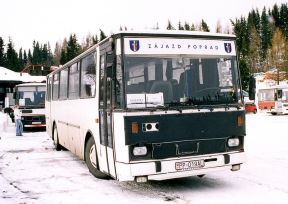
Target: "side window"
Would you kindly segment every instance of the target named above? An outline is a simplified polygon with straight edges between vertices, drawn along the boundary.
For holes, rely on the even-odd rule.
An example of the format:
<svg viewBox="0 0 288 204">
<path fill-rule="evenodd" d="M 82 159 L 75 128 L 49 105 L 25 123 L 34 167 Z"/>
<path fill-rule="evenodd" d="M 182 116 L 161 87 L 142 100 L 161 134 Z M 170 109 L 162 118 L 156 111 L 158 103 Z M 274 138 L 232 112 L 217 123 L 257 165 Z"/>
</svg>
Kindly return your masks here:
<svg viewBox="0 0 288 204">
<path fill-rule="evenodd" d="M 47 81 L 46 88 L 47 86 L 46 91 L 47 89 L 46 97 L 46 101 L 51 101 L 51 77 L 49 77 Z"/>
<path fill-rule="evenodd" d="M 69 78 L 69 95 L 68 93 L 69 99 L 75 99 L 79 98 L 79 91 L 80 75 L 79 66 L 80 68 L 80 63 L 75 63 L 70 67 Z"/>
<path fill-rule="evenodd" d="M 68 80 L 67 82 L 68 78 L 68 69 L 63 69 L 60 73 L 60 88 L 59 99 L 67 99 L 67 88 Z"/>
<path fill-rule="evenodd" d="M 52 92 L 53 90 L 53 94 L 52 98 L 53 100 L 57 100 L 58 99 L 58 95 L 59 81 L 59 73 L 56 73 L 53 77 L 53 88 Z"/>
<path fill-rule="evenodd" d="M 93 97 L 95 96 L 96 84 L 96 68 L 95 59 L 94 57 L 95 53 L 91 53 L 91 54 L 82 59 L 81 64 L 81 98 Z"/>
</svg>

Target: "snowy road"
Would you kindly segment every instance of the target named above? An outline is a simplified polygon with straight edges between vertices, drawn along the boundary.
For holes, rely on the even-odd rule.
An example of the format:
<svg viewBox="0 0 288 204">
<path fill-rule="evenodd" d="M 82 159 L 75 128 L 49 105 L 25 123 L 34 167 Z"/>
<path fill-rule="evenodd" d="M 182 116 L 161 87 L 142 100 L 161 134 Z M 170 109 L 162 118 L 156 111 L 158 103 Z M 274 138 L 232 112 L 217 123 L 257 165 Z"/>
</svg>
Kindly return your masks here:
<svg viewBox="0 0 288 204">
<path fill-rule="evenodd" d="M 67 151 L 58 152 L 54 150 L 52 142 L 45 132 L 25 133 L 23 137 L 14 136 L 15 129 L 11 125 L 5 133 L 1 132 L 0 149 L 0 204 L 13 203 L 70 203 L 124 203 L 171 203 L 204 204 L 208 203 L 235 204 L 265 203 L 282 204 L 288 204 L 288 116 L 273 116 L 262 114 L 248 114 L 247 119 L 247 132 L 246 143 L 247 161 L 238 172 L 227 171 L 210 174 L 202 178 L 195 177 L 158 182 L 153 181 L 143 184 L 139 184 L 132 182 L 119 182 L 112 180 L 100 180 L 93 177 L 87 170 L 85 163 Z"/>
</svg>

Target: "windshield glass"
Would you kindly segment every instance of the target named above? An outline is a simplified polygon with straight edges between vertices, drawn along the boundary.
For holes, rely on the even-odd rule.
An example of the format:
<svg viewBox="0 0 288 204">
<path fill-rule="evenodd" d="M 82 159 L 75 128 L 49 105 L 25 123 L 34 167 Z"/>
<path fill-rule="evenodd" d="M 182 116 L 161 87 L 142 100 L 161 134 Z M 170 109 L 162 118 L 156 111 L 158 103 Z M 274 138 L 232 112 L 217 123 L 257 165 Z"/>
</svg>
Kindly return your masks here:
<svg viewBox="0 0 288 204">
<path fill-rule="evenodd" d="M 238 76 L 236 56 L 218 57 L 214 56 L 209 57 L 202 57 L 175 55 L 172 57 L 151 56 L 147 57 L 137 56 L 131 56 L 127 55 L 124 59 L 126 103 L 128 108 L 134 108 L 143 107 L 143 103 L 146 107 L 164 105 L 210 105 L 219 104 L 238 103 L 238 98 L 237 94 L 238 86 Z"/>
<path fill-rule="evenodd" d="M 275 99 L 275 90 L 273 89 L 260 89 L 258 95 L 258 101 L 262 102 L 263 101 L 274 101 Z"/>
<path fill-rule="evenodd" d="M 18 98 L 19 106 L 22 107 L 26 106 L 35 107 L 44 107 L 45 101 L 45 86 L 28 86 L 26 87 L 18 87 L 18 91 L 17 89 L 18 94 Z"/>
</svg>

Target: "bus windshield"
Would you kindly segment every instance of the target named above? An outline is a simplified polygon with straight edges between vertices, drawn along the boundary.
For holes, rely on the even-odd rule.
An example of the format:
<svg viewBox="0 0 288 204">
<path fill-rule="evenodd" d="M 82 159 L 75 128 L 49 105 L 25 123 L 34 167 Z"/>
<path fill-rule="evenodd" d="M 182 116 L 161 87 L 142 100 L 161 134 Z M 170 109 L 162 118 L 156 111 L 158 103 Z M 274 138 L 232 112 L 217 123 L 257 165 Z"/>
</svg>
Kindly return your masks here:
<svg viewBox="0 0 288 204">
<path fill-rule="evenodd" d="M 138 108 L 173 105 L 206 105 L 225 104 L 238 103 L 237 91 L 239 87 L 238 82 L 237 62 L 235 56 L 229 56 L 225 57 L 213 56 L 210 57 L 204 56 L 199 57 L 191 56 L 174 55 L 170 57 L 152 56 L 142 55 L 132 56 L 126 55 L 124 59 L 124 76 L 126 100 L 126 104 L 127 108 Z"/>
<path fill-rule="evenodd" d="M 45 86 L 24 86 L 22 87 L 18 87 L 17 91 L 18 99 L 18 103 L 20 107 L 44 107 L 45 103 Z"/>
</svg>

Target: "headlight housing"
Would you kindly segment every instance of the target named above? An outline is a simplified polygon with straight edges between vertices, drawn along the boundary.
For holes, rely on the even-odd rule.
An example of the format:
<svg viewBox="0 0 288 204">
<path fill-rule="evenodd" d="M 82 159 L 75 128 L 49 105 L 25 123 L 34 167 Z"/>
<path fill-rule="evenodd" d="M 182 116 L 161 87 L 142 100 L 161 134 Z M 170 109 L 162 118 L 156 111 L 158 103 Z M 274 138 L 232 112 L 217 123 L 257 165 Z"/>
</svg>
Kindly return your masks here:
<svg viewBox="0 0 288 204">
<path fill-rule="evenodd" d="M 143 156 L 147 155 L 147 147 L 146 146 L 142 146 L 140 147 L 134 147 L 133 150 L 133 155 L 136 156 Z"/>
<path fill-rule="evenodd" d="M 240 142 L 239 138 L 229 138 L 228 141 L 228 147 L 235 147 L 239 146 Z"/>
</svg>

